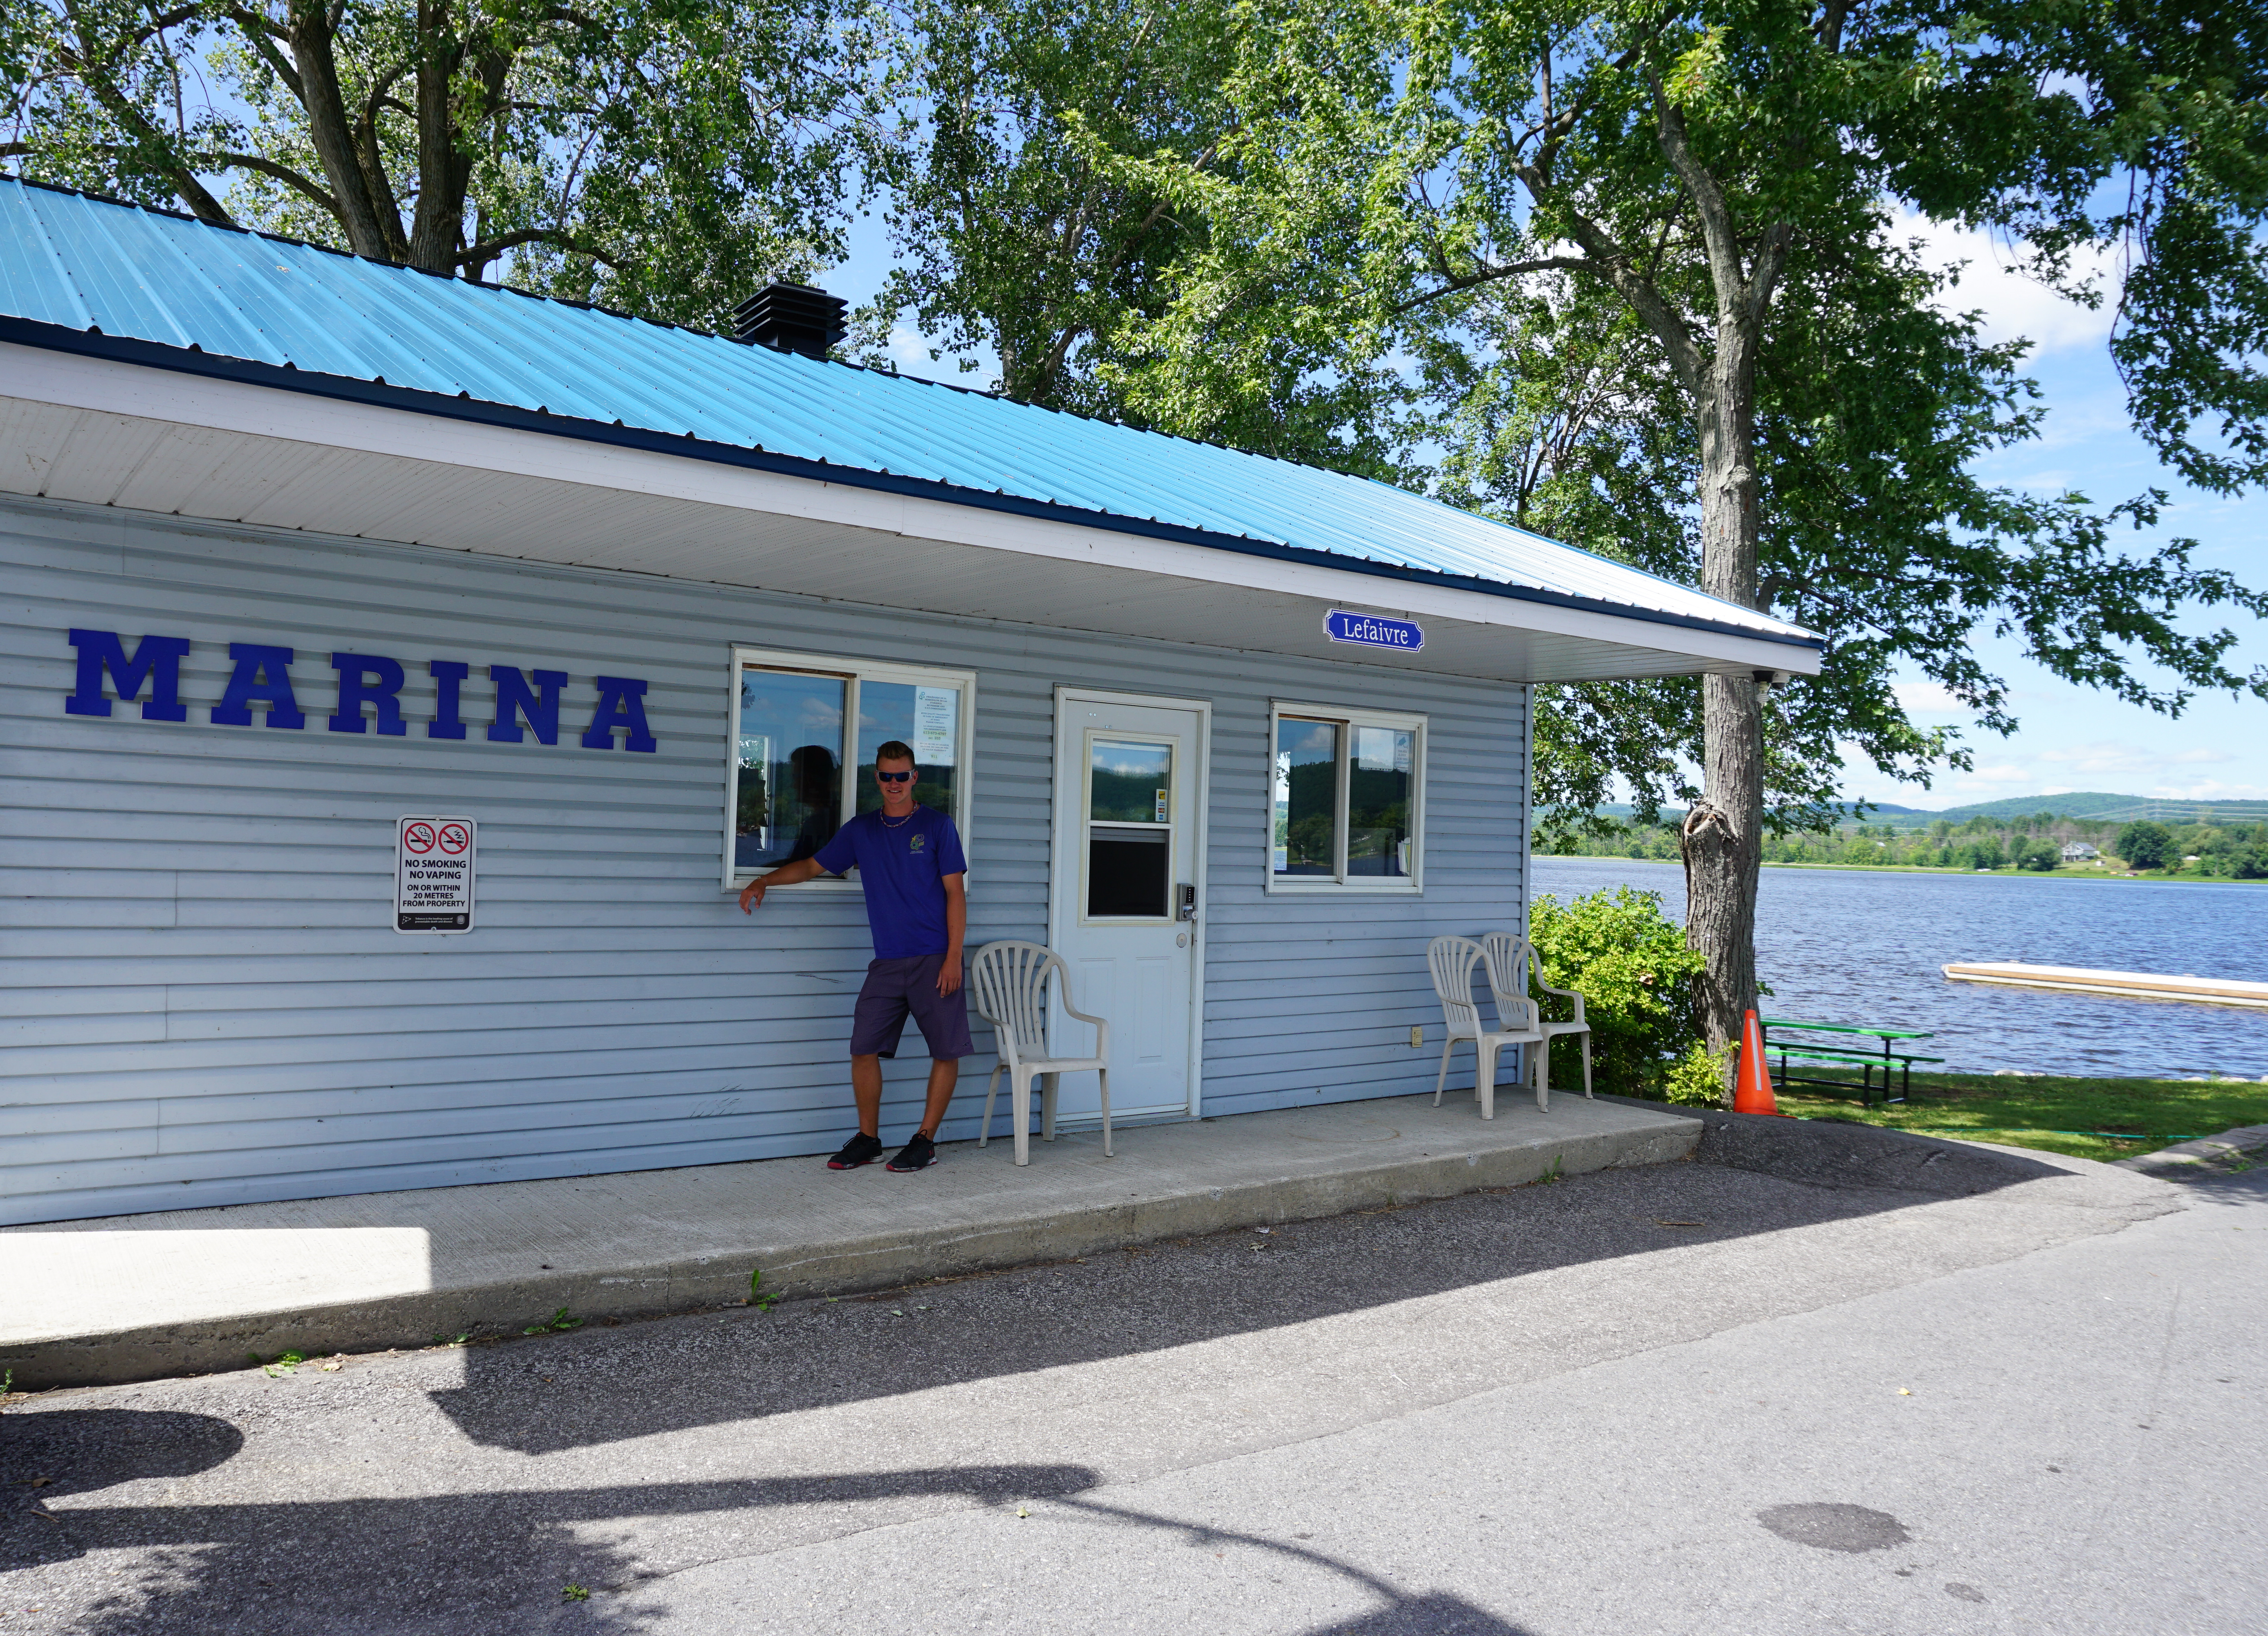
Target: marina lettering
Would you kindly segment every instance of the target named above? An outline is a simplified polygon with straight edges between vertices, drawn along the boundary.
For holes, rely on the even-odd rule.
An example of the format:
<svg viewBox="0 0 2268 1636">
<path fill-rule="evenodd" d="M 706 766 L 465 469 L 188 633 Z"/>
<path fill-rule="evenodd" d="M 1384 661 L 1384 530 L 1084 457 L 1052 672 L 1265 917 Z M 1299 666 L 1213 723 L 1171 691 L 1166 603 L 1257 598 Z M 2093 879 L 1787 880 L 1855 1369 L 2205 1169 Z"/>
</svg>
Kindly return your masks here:
<svg viewBox="0 0 2268 1636">
<path fill-rule="evenodd" d="M 70 629 L 67 638 L 76 652 L 73 689 L 63 701 L 66 714 L 112 718 L 114 703 L 139 703 L 144 720 L 186 723 L 189 711 L 180 693 L 180 665 L 194 645 L 188 637 L 145 634 L 136 639 L 129 657 L 126 639 L 116 631 Z M 291 673 L 296 650 L 284 646 L 231 641 L 227 650 L 232 668 L 221 696 L 206 712 L 214 725 L 249 727 L 258 708 L 270 729 L 305 730 L 307 717 L 297 702 Z M 409 731 L 400 696 L 408 679 L 402 661 L 385 655 L 335 652 L 328 656 L 337 677 L 337 702 L 326 724 L 332 733 L 404 737 Z M 530 732 L 544 746 L 558 743 L 563 696 L 573 682 L 565 671 L 496 665 L 484 667 L 496 689 L 496 708 L 483 736 L 491 742 L 523 743 Z M 595 675 L 588 680 L 596 695 L 588 725 L 577 740 L 585 749 L 615 749 L 652 754 L 659 748 L 644 712 L 645 679 Z M 468 735 L 460 689 L 475 667 L 465 661 L 436 659 L 425 667 L 437 689 L 432 717 L 424 726 L 428 739 L 463 741 Z"/>
</svg>

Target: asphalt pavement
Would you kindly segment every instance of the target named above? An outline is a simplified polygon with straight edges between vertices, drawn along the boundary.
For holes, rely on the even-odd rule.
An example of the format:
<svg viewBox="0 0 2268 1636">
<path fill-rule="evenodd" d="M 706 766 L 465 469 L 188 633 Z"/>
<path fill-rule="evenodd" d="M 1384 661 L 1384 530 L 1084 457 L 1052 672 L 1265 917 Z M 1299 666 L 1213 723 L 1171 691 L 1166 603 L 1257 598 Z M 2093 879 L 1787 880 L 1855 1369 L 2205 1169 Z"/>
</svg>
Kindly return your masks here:
<svg viewBox="0 0 2268 1636">
<path fill-rule="evenodd" d="M 1189 1241 L 836 1301 L 814 1300 L 295 1367 L 40 1394 L 0 1419 L 0 1632 L 2246 1632 L 2264 1629 L 2268 1495 L 2257 1454 L 2268 1428 L 2268 1167 L 2175 1183 L 2080 1161 L 1713 1118 L 1702 1159 Z"/>
</svg>

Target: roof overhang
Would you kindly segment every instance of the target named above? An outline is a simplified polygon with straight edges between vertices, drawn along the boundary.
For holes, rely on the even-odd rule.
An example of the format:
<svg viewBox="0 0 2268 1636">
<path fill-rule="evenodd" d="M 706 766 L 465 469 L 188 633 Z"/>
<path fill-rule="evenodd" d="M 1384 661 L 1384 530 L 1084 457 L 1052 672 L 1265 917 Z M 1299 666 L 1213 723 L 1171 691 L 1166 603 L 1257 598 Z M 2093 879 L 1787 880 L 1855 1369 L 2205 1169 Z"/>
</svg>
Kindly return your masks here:
<svg viewBox="0 0 2268 1636">
<path fill-rule="evenodd" d="M 1221 540 L 849 469 L 792 470 L 751 452 L 346 380 L 61 330 L 64 346 L 25 342 L 51 328 L 14 321 L 0 341 L 0 490 L 191 518 L 435 547 L 564 565 L 639 572 L 934 613 L 1528 682 L 1759 671 L 1815 674 L 1817 643 L 1245 541 Z M 1332 644 L 1322 623 L 1332 608 L 1419 621 L 1425 645 L 1416 653 Z"/>
</svg>

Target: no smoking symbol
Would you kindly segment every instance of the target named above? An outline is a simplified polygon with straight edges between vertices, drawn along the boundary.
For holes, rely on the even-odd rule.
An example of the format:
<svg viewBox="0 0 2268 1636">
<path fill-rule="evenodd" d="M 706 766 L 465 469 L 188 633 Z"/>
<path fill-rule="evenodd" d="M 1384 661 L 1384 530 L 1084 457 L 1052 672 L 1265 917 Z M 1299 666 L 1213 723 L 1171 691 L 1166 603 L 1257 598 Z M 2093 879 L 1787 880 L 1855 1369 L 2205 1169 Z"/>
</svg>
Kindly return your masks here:
<svg viewBox="0 0 2268 1636">
<path fill-rule="evenodd" d="M 419 856 L 429 854 L 436 844 L 436 836 L 433 826 L 423 822 L 414 822 L 405 827 L 402 835 L 402 844 L 406 851 Z"/>
<path fill-rule="evenodd" d="M 443 852 L 451 856 L 462 855 L 469 844 L 469 831 L 464 824 L 448 823 L 441 826 L 438 832 L 438 846 Z"/>
</svg>

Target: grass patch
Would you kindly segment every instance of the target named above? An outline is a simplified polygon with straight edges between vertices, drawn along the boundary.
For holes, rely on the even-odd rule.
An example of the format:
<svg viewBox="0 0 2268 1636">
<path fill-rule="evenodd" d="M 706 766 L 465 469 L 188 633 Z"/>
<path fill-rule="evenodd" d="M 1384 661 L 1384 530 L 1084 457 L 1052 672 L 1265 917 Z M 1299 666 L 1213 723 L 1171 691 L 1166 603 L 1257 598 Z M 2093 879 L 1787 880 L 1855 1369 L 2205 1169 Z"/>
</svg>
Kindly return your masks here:
<svg viewBox="0 0 2268 1636">
<path fill-rule="evenodd" d="M 2190 1137 L 2213 1136 L 2233 1127 L 2268 1124 L 2268 1084 L 2140 1079 L 2051 1077 L 2035 1079 L 1916 1073 L 1909 1102 L 1889 1107 L 1862 1108 L 1854 1094 L 1847 1100 L 1797 1087 L 1778 1098 L 1782 1111 L 1803 1118 L 1840 1118 L 1925 1134 L 1949 1135 L 2109 1161 L 2149 1153 Z"/>
</svg>

